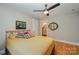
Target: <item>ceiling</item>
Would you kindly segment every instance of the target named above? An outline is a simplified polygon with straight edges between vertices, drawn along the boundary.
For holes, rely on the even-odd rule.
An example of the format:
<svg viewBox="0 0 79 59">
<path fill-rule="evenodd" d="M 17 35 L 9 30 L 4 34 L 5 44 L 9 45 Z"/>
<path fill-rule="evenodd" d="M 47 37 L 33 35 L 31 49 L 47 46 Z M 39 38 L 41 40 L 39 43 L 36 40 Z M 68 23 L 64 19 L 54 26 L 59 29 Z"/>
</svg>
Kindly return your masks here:
<svg viewBox="0 0 79 59">
<path fill-rule="evenodd" d="M 19 11 L 25 13 L 30 16 L 38 19 L 47 18 L 52 18 L 53 16 L 57 16 L 66 14 L 70 13 L 79 12 L 79 3 L 61 3 L 61 5 L 53 9 L 49 12 L 51 14 L 48 16 L 45 15 L 41 12 L 42 13 L 38 12 L 33 12 L 33 10 L 37 10 L 44 9 L 46 7 L 43 5 L 48 4 L 47 8 L 48 7 L 49 7 L 55 4 L 56 3 L 1 3 L 0 5 L 7 6 L 8 7 Z"/>
</svg>

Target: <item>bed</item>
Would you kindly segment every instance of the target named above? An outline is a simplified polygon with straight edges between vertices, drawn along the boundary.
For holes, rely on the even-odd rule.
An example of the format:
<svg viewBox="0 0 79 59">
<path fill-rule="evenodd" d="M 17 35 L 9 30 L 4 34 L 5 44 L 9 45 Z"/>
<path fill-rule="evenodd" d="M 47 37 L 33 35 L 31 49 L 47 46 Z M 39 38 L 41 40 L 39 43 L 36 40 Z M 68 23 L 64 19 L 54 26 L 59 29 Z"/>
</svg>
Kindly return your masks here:
<svg viewBox="0 0 79 59">
<path fill-rule="evenodd" d="M 33 37 L 28 39 L 20 38 L 7 38 L 6 43 L 6 47 L 10 53 L 10 54 L 15 55 L 50 55 L 54 47 L 54 39 L 48 38 L 50 37 L 40 36 L 35 36 Z"/>
</svg>

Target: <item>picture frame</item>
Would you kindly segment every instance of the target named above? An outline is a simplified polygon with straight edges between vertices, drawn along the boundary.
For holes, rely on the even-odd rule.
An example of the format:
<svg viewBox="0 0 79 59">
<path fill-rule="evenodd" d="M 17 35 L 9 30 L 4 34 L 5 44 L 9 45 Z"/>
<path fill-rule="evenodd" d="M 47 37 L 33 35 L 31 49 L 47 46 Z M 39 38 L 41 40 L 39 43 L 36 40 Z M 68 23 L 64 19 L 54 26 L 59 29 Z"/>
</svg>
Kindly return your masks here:
<svg viewBox="0 0 79 59">
<path fill-rule="evenodd" d="M 16 29 L 26 29 L 26 22 L 24 21 L 16 21 Z"/>
<path fill-rule="evenodd" d="M 59 26 L 58 25 L 56 22 L 51 22 L 50 24 L 49 22 L 48 28 L 53 31 L 58 29 Z"/>
</svg>

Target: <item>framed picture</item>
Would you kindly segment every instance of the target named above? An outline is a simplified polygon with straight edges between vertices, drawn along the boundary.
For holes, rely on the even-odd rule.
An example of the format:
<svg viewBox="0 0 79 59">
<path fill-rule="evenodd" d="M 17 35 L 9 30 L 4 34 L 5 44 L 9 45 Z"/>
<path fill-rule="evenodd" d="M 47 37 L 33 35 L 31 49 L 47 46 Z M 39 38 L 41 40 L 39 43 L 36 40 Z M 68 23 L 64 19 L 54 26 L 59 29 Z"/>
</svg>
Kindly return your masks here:
<svg viewBox="0 0 79 59">
<path fill-rule="evenodd" d="M 58 29 L 58 24 L 54 22 L 51 22 L 48 26 L 50 30 L 52 30 L 53 31 Z"/>
<path fill-rule="evenodd" d="M 26 29 L 26 22 L 22 21 L 16 21 L 16 29 Z"/>
</svg>

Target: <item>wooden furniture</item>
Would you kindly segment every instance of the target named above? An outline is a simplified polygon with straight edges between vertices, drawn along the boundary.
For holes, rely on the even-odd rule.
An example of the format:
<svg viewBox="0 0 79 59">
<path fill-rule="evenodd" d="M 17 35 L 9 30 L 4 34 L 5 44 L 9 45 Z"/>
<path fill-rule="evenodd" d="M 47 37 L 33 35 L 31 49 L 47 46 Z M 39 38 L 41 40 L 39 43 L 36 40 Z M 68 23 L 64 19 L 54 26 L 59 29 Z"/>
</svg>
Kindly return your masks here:
<svg viewBox="0 0 79 59">
<path fill-rule="evenodd" d="M 54 54 L 57 55 L 79 55 L 79 46 L 71 44 L 58 41 L 55 41 L 55 49 Z"/>
</svg>

